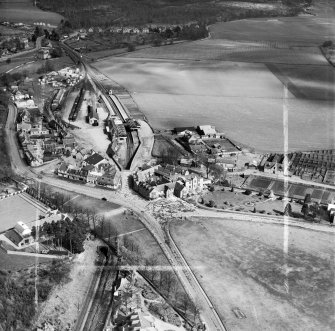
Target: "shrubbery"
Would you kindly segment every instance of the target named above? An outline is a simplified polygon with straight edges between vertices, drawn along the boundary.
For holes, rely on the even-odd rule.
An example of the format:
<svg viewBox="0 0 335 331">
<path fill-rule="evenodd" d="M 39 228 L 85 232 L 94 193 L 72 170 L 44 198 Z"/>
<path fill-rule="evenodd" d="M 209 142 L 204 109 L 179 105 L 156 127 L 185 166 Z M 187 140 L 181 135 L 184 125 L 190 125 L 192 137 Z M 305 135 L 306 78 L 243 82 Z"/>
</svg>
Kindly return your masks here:
<svg viewBox="0 0 335 331">
<path fill-rule="evenodd" d="M 0 270 L 0 330 L 26 330 L 30 329 L 32 320 L 36 312 L 35 299 L 36 292 L 39 304 L 47 299 L 52 287 L 57 284 L 68 281 L 69 279 L 70 266 L 68 262 L 55 260 L 50 264 L 38 267 L 38 281 L 35 282 L 35 269 L 33 268 L 30 272 L 26 270 L 19 278 L 14 279 L 5 272 Z"/>
</svg>

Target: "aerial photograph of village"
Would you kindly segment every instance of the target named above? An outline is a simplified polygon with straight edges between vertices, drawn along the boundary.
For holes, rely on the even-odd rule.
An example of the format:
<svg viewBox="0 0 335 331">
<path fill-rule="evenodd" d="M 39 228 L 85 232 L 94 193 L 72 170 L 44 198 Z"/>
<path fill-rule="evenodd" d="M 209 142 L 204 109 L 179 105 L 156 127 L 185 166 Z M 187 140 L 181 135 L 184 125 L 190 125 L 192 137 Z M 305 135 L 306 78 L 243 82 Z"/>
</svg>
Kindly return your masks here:
<svg viewBox="0 0 335 331">
<path fill-rule="evenodd" d="M 335 94 L 335 0 L 0 0 L 0 331 L 288 331 L 335 331 Z"/>
</svg>

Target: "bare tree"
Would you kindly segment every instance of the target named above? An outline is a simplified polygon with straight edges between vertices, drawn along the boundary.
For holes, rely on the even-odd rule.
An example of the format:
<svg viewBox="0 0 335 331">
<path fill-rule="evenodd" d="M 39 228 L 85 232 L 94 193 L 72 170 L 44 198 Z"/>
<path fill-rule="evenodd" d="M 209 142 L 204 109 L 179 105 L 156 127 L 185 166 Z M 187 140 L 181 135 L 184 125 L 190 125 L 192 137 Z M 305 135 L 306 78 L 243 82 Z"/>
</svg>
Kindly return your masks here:
<svg viewBox="0 0 335 331">
<path fill-rule="evenodd" d="M 181 306 L 181 307 L 185 314 L 186 314 L 189 307 L 190 307 L 191 301 L 188 295 L 184 292 L 179 295 L 179 302 Z"/>
</svg>

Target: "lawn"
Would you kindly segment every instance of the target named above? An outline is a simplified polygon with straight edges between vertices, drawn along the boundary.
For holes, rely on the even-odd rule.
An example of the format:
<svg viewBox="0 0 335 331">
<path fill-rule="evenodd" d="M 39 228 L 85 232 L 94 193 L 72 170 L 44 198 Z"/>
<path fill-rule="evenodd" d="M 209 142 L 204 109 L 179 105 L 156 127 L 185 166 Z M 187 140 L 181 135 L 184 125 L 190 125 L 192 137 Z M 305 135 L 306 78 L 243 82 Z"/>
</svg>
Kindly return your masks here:
<svg viewBox="0 0 335 331">
<path fill-rule="evenodd" d="M 255 195 L 246 195 L 240 192 L 234 191 L 236 192 L 231 192 L 228 190 L 224 191 L 219 191 L 209 192 L 205 194 L 203 198 L 206 205 L 209 201 L 213 200 L 218 208 L 230 209 L 233 210 L 237 208 L 245 210 L 253 210 L 256 203 L 260 201 L 264 201 L 265 199 L 264 197 L 260 197 Z"/>
<path fill-rule="evenodd" d="M 194 218 L 193 220 L 173 224 L 171 231 L 173 237 L 203 287 L 229 330 L 331 330 L 335 328 L 334 303 L 334 233 L 325 233 L 293 227 L 288 227 L 288 254 L 285 253 L 284 229 L 282 225 L 268 224 L 235 220 L 227 218 L 214 219 L 210 218 Z M 232 311 L 237 307 L 246 315 L 246 319 L 238 319 Z"/>
<path fill-rule="evenodd" d="M 1 200 L 0 201 L 0 232 L 4 231 L 15 226 L 18 221 L 22 221 L 25 223 L 30 222 L 37 219 L 39 215 L 44 215 L 44 213 L 39 210 L 31 204 L 18 195 L 17 195 Z"/>
</svg>

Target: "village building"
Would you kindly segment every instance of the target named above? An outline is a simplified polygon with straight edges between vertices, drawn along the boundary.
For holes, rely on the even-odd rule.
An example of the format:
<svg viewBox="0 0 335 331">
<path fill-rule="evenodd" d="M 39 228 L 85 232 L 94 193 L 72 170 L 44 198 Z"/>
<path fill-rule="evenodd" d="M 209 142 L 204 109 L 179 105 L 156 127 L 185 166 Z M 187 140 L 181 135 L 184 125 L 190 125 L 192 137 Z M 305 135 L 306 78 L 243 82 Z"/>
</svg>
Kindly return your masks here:
<svg viewBox="0 0 335 331">
<path fill-rule="evenodd" d="M 210 125 L 201 125 L 197 127 L 199 134 L 202 136 L 212 136 L 217 134 L 215 127 Z"/>
<path fill-rule="evenodd" d="M 92 165 L 96 167 L 97 166 L 101 164 L 107 163 L 107 162 L 100 154 L 94 153 L 93 154 L 87 157 L 83 162 L 83 166 L 88 165 Z"/>
<path fill-rule="evenodd" d="M 173 131 L 176 135 L 180 136 L 191 135 L 189 136 L 196 134 L 197 132 L 196 128 L 194 127 L 177 127 L 173 129 Z"/>
<path fill-rule="evenodd" d="M 211 183 L 209 180 L 205 182 L 202 176 L 192 173 L 187 169 L 179 166 L 167 165 L 163 167 L 158 165 L 140 170 L 133 174 L 132 179 L 132 188 L 144 198 L 149 200 L 161 197 L 169 198 L 173 196 L 173 195 L 180 198 L 184 198 L 189 195 L 200 192 L 203 190 L 205 184 Z"/>
<path fill-rule="evenodd" d="M 38 52 L 37 54 L 38 58 L 43 60 L 51 58 L 50 49 L 48 48 L 41 48 Z"/>
<path fill-rule="evenodd" d="M 118 143 L 121 143 L 126 141 L 127 137 L 127 133 L 124 125 L 122 121 L 117 117 L 112 117 L 108 122 L 109 132 L 111 139 L 112 140 L 116 139 Z"/>
</svg>

